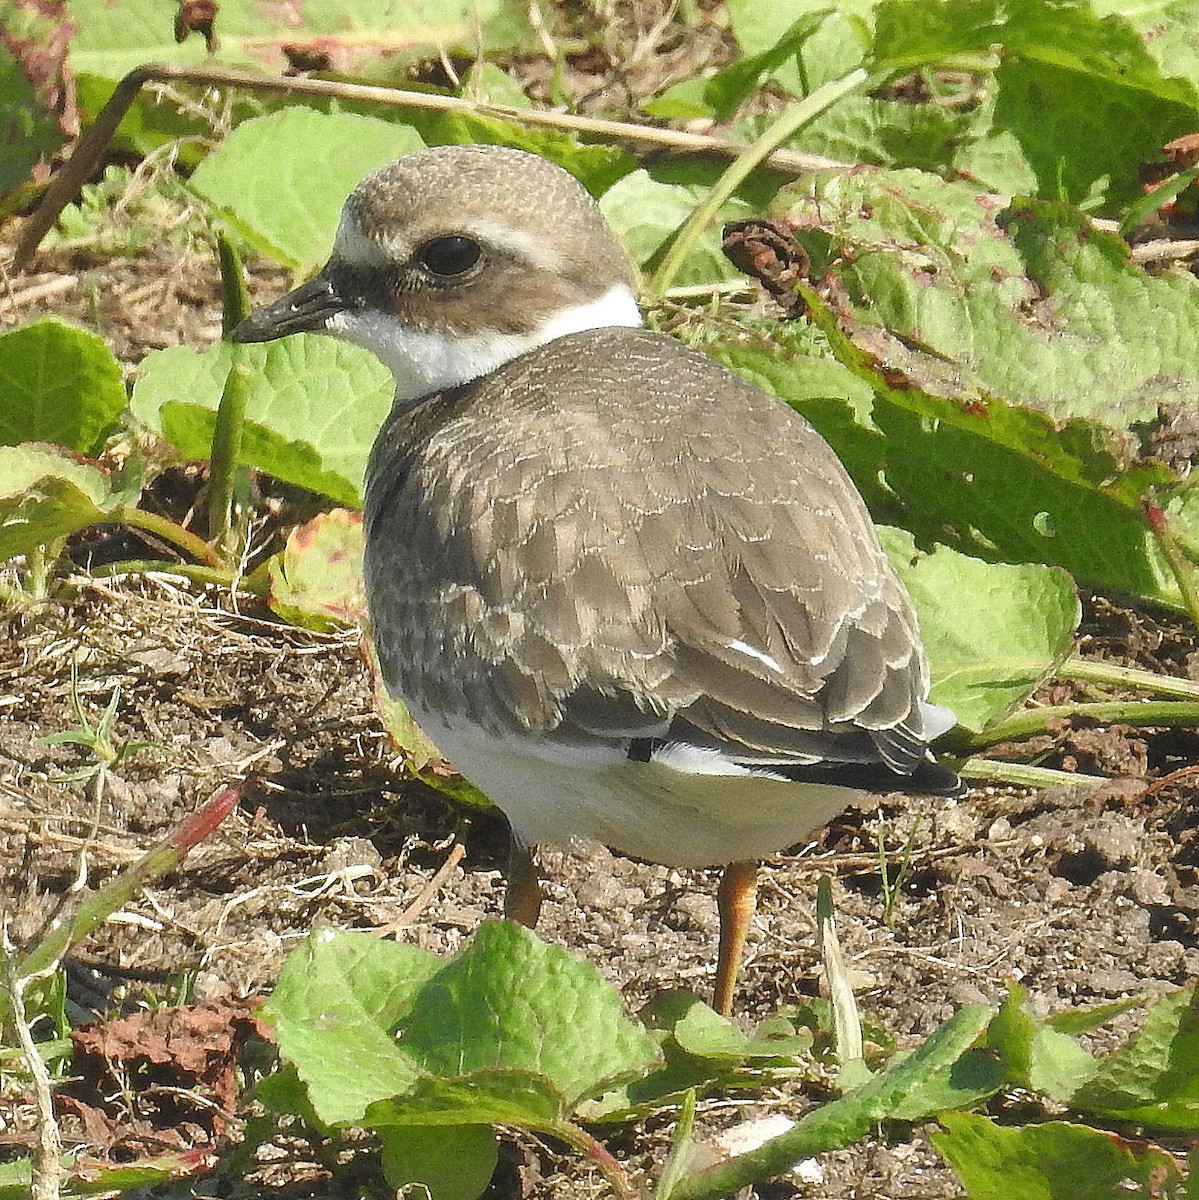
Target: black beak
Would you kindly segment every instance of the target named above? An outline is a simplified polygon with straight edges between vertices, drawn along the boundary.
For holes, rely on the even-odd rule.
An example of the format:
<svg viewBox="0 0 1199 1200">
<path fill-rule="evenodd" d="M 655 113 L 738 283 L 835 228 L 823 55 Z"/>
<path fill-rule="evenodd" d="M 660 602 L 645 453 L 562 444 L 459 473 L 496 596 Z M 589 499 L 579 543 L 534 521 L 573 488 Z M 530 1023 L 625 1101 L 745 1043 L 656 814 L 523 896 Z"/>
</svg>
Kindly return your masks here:
<svg viewBox="0 0 1199 1200">
<path fill-rule="evenodd" d="M 265 342 L 298 332 L 324 332 L 329 320 L 347 308 L 327 274 L 321 273 L 272 304 L 256 310 L 244 319 L 232 332 L 231 337 L 234 342 L 245 343 Z"/>
</svg>

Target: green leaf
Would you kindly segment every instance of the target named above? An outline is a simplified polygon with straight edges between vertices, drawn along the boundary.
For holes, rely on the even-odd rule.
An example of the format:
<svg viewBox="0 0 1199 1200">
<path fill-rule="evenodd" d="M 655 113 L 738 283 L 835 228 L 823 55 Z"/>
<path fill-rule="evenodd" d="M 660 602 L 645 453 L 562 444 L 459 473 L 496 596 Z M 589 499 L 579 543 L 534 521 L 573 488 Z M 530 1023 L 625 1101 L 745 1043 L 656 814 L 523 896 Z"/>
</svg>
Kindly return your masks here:
<svg viewBox="0 0 1199 1200">
<path fill-rule="evenodd" d="M 706 192 L 706 185 L 664 182 L 654 179 L 647 170 L 638 170 L 624 177 L 604 194 L 600 203 L 602 212 L 635 262 L 643 268 L 651 268 Z M 721 253 L 718 226 L 707 230 L 676 280 L 679 285 L 704 284 L 737 277 L 737 273 Z M 748 217 L 753 210 L 744 199 L 734 198 L 720 210 L 720 220 L 730 220 Z"/>
<path fill-rule="evenodd" d="M 380 1101 L 371 1105 L 360 1123 L 379 1130 L 395 1126 L 473 1126 L 481 1124 L 498 1124 L 537 1130 L 551 1131 L 568 1117 L 570 1108 L 559 1090 L 545 1076 L 526 1070 L 499 1067 L 444 1077 L 432 1075 L 422 1075 L 411 1088 L 395 1099 Z"/>
<path fill-rule="evenodd" d="M 0 448 L 0 562 L 21 555 L 85 528 L 103 519 L 116 501 L 110 492 L 107 476 L 98 467 L 78 460 L 55 446 L 32 443 Z"/>
<path fill-rule="evenodd" d="M 206 1173 L 212 1166 L 207 1157 L 194 1151 L 158 1155 L 125 1163 L 117 1163 L 89 1157 L 65 1156 L 62 1162 L 61 1196 L 66 1200 L 89 1196 L 107 1197 L 139 1189 L 175 1183 Z M 32 1162 L 27 1158 L 0 1164 L 0 1200 L 29 1200 L 32 1194 Z"/>
<path fill-rule="evenodd" d="M 1161 1000 L 1148 1009 L 1142 1028 L 1128 1043 L 1100 1062 L 1098 1069 L 1070 1099 L 1071 1106 L 1083 1112 L 1098 1113 L 1152 1128 L 1193 1132 L 1199 1130 L 1199 989 L 1193 984 Z"/>
<path fill-rule="evenodd" d="M 1060 569 L 1035 565 L 989 564 L 942 546 L 929 556 L 918 551 L 909 532 L 882 528 L 879 534 L 915 605 L 933 676 L 932 701 L 950 707 L 961 725 L 975 733 L 1021 704 L 1070 652 L 1081 612 L 1076 590 L 1068 575 Z"/>
<path fill-rule="evenodd" d="M 787 1170 L 799 1159 L 846 1146 L 865 1135 L 873 1125 L 902 1111 L 942 1075 L 951 1074 L 953 1065 L 964 1057 L 984 1031 L 993 1012 L 987 1005 L 966 1006 L 941 1026 L 919 1047 L 855 1090 L 806 1113 L 792 1129 L 737 1157 L 691 1173 L 679 1181 L 671 1195 L 673 1200 L 732 1194 L 750 1182 L 768 1178 Z"/>
<path fill-rule="evenodd" d="M 1131 996 L 1121 1000 L 1085 1007 L 1067 1009 L 1048 1017 L 1045 1024 L 1060 1032 L 1075 1036 L 1095 1030 L 1106 1024 L 1121 1014 L 1134 1008 L 1142 1007 L 1145 1003 L 1144 996 Z"/>
<path fill-rule="evenodd" d="M 786 1030 L 768 1023 L 751 1037 L 745 1034 L 739 1027 L 698 999 L 686 993 L 674 993 L 681 1006 L 681 1014 L 670 1027 L 673 1038 L 687 1054 L 701 1058 L 729 1059 L 739 1063 L 751 1058 L 789 1058 L 810 1051 L 813 1039 L 808 1029 L 798 1033 L 785 1021 Z"/>
<path fill-rule="evenodd" d="M 405 1188 L 415 1186 L 410 1194 L 427 1194 L 429 1200 L 474 1200 L 483 1193 L 490 1181 L 498 1161 L 498 1147 L 495 1132 L 487 1125 L 463 1125 L 455 1128 L 407 1126 L 391 1126 L 380 1129 L 383 1173 L 389 1185 L 399 1193 Z"/>
<path fill-rule="evenodd" d="M 1156 489 L 1177 487 L 1177 478 L 1160 465 L 1135 460 L 1138 444 L 1123 426 L 1155 416 L 1158 403 L 1199 406 L 1199 369 L 1185 347 L 1199 320 L 1199 283 L 1172 273 L 1153 279 L 1127 261 L 1127 249 L 1064 205 L 1012 205 L 998 222 L 992 202 L 966 189 L 908 171 L 872 176 L 815 176 L 809 201 L 782 207 L 811 259 L 816 288 L 796 283 L 805 305 L 839 360 L 875 392 L 869 418 L 822 428 L 857 480 L 878 519 L 910 528 L 921 546 L 937 542 L 992 560 L 1043 562 L 1064 567 L 1082 584 L 1179 605 L 1179 591 L 1144 522 L 1142 499 Z M 792 391 L 775 366 L 773 390 L 803 407 L 805 397 Z M 735 348 L 723 354 L 733 365 L 744 352 Z"/>
<path fill-rule="evenodd" d="M 327 262 L 344 200 L 366 174 L 399 156 L 424 147 L 419 135 L 409 127 L 346 113 L 326 114 L 298 106 L 242 123 L 191 175 L 191 188 L 231 223 L 253 246 L 301 273 L 309 274 Z"/>
<path fill-rule="evenodd" d="M 796 21 L 832 10 L 832 16 L 825 20 L 799 45 L 797 54 L 783 56 L 773 75 L 774 81 L 797 95 L 807 95 L 831 80 L 842 77 L 861 64 L 873 18 L 874 0 L 845 0 L 831 4 L 826 0 L 732 0 L 727 4 L 733 33 L 745 57 L 765 56 L 787 38 Z"/>
<path fill-rule="evenodd" d="M 399 1048 L 391 1032 L 408 1012 L 419 989 L 443 964 L 434 956 L 410 946 L 385 941 L 367 934 L 321 930 L 302 943 L 288 958 L 262 1015 L 273 1025 L 282 1058 L 292 1064 L 307 1087 L 313 1110 L 326 1125 L 360 1121 L 370 1103 L 410 1091 L 421 1077 L 419 1066 Z"/>
<path fill-rule="evenodd" d="M 275 613 L 291 624 L 325 632 L 361 623 L 365 617 L 365 601 L 363 577 L 363 522 L 361 512 L 337 509 L 319 515 L 307 524 L 292 529 L 283 550 L 268 561 L 267 568 L 270 581 L 269 605 Z"/>
<path fill-rule="evenodd" d="M 523 11 L 499 0 L 439 0 L 433 5 L 414 0 L 393 0 L 383 7 L 374 0 L 306 0 L 301 11 L 250 4 L 223 5 L 216 22 L 222 64 L 249 67 L 277 76 L 290 63 L 283 47 L 299 43 L 327 55 L 332 72 L 359 79 L 369 73 L 394 73 L 400 64 L 461 49 L 477 55 L 483 47 L 498 49 L 515 44 L 528 33 Z M 193 34 L 177 45 L 174 36 L 174 10 L 152 0 L 69 0 L 68 11 L 76 31 L 71 50 L 72 69 L 116 80 L 137 65 L 148 62 L 203 65 L 209 58 L 203 37 Z"/>
<path fill-rule="evenodd" d="M 914 1089 L 897 1104 L 890 1115 L 895 1120 L 917 1122 L 946 1111 L 968 1108 L 984 1101 L 999 1091 L 1006 1079 L 1003 1065 L 994 1054 L 982 1049 L 971 1049 L 949 1067 L 931 1074 L 919 1088 Z"/>
<path fill-rule="evenodd" d="M 424 986 L 401 1033 L 400 1046 L 429 1072 L 449 1077 L 492 1068 L 504 1068 L 541 1073 L 561 1091 L 570 1107 L 620 1078 L 643 1070 L 660 1059 L 657 1043 L 624 1013 L 619 995 L 587 961 L 542 941 L 524 927 L 508 921 L 483 924 L 465 949 Z"/>
<path fill-rule="evenodd" d="M 822 286 L 841 288 L 838 306 L 856 341 L 927 392 L 986 402 L 989 397 L 1034 407 L 1059 421 L 1088 416 L 1118 430 L 1154 418 L 1161 402 L 1199 406 L 1199 368 L 1188 350 L 1199 323 L 1199 280 L 1181 271 L 1151 276 L 1129 261 L 1128 247 L 1120 238 L 1094 228 L 1085 215 L 1063 204 L 1016 201 L 1003 210 L 973 188 L 912 170 L 847 176 L 821 173 L 799 190 L 779 193 L 779 210 L 801 227 L 797 237 L 817 262 L 830 264 Z"/>
<path fill-rule="evenodd" d="M 987 1044 L 998 1056 L 1008 1080 L 1019 1086 L 1042 1092 L 1059 1103 L 1067 1103 L 1079 1087 L 1096 1072 L 1097 1062 L 1071 1036 L 1033 1017 L 1028 1009 L 1026 989 L 1009 983 L 1007 998 L 988 1028 Z"/>
<path fill-rule="evenodd" d="M 187 458 L 201 460 L 208 458 L 222 387 L 236 353 L 251 375 L 240 461 L 289 482 L 326 494 L 342 504 L 360 507 L 367 457 L 378 430 L 390 408 L 395 386 L 390 373 L 369 352 L 326 337 L 300 334 L 265 345 L 236 347 L 224 342 L 200 354 L 185 347 L 173 347 L 147 355 L 133 391 L 131 409 L 135 417 L 162 433 Z"/>
<path fill-rule="evenodd" d="M 43 318 L 0 336 L 0 444 L 11 445 L 34 441 L 53 442 L 85 454 L 95 452 L 127 402 L 119 365 L 101 337 L 54 318 Z"/>
<path fill-rule="evenodd" d="M 1168 1180 L 1178 1181 L 1178 1172 L 1170 1156 L 1152 1146 L 1138 1153 L 1133 1143 L 1108 1132 L 1058 1121 L 1015 1128 L 999 1127 L 984 1117 L 966 1113 L 946 1113 L 941 1119 L 944 1131 L 932 1134 L 932 1141 L 966 1187 L 969 1200 L 1115 1200 L 1132 1195 L 1162 1195 L 1161 1186 Z M 1130 1179 L 1147 1190 L 1130 1193 L 1127 1183 Z"/>
</svg>

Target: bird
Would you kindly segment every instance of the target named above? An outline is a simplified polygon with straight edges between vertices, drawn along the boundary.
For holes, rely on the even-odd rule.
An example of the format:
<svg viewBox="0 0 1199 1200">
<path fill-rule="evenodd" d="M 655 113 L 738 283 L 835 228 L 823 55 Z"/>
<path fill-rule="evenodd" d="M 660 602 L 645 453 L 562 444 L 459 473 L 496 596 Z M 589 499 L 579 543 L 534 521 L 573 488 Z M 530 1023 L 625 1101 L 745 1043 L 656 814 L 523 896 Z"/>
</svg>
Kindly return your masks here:
<svg viewBox="0 0 1199 1200">
<path fill-rule="evenodd" d="M 367 616 L 384 682 L 448 759 L 501 808 L 512 827 L 504 916 L 534 926 L 542 903 L 535 846 L 603 845 L 622 855 L 673 867 L 722 867 L 714 1008 L 729 1015 L 754 904 L 759 860 L 799 843 L 868 791 L 958 795 L 961 781 L 928 747 L 955 723 L 952 712 L 929 701 L 929 668 L 912 603 L 882 548 L 863 498 L 831 448 L 799 413 L 678 339 L 645 329 L 629 260 L 593 198 L 567 171 L 538 155 L 493 144 L 437 146 L 404 155 L 368 175 L 346 199 L 328 262 L 310 281 L 248 316 L 233 332 L 235 342 L 263 342 L 301 331 L 325 334 L 370 349 L 395 375 L 395 400 L 372 448 L 366 475 L 364 515 Z"/>
</svg>

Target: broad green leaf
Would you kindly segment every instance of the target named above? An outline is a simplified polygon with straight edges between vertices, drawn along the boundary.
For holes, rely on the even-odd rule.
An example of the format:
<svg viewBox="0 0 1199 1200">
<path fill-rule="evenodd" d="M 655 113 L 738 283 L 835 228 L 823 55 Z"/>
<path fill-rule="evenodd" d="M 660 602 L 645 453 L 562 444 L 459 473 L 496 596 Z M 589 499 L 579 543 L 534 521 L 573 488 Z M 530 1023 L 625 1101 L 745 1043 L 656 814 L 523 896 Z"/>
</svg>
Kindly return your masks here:
<svg viewBox="0 0 1199 1200">
<path fill-rule="evenodd" d="M 1008 997 L 988 1028 L 987 1045 L 998 1057 L 1009 1082 L 1047 1095 L 1058 1103 L 1066 1103 L 1081 1085 L 1096 1072 L 1097 1062 L 1071 1036 L 1032 1016 L 1027 1007 L 1028 991 L 1016 984 L 1009 984 Z"/>
<path fill-rule="evenodd" d="M 313 272 L 328 260 L 344 200 L 365 175 L 396 157 L 421 149 L 424 143 L 410 127 L 345 113 L 328 114 L 297 106 L 243 123 L 192 173 L 190 186 L 258 249 L 304 275 Z"/>
<path fill-rule="evenodd" d="M 103 519 L 115 502 L 110 490 L 107 476 L 96 466 L 80 461 L 55 446 L 29 443 L 11 447 L 0 447 L 0 562 L 21 555 L 85 528 Z"/>
<path fill-rule="evenodd" d="M 915 0 L 884 0 L 878 6 L 872 58 L 876 69 L 909 70 L 920 65 L 935 65 L 955 56 L 1001 52 L 996 70 L 982 85 L 991 93 L 978 109 L 970 132 L 959 138 L 953 165 L 964 174 L 1000 192 L 1027 192 L 1115 212 L 1138 194 L 1139 184 L 1134 164 L 1156 158 L 1163 142 L 1195 128 L 1199 78 L 1194 51 L 1194 19 L 1186 7 L 1159 0 L 1135 6 L 1072 0 L 950 0 L 930 7 Z"/>
<path fill-rule="evenodd" d="M 227 65 L 257 67 L 275 76 L 290 64 L 284 46 L 310 46 L 314 52 L 327 57 L 332 72 L 360 79 L 366 73 L 396 70 L 396 64 L 461 49 L 478 54 L 480 38 L 491 50 L 513 45 L 528 33 L 523 9 L 500 0 L 438 0 L 434 5 L 415 0 L 393 0 L 382 6 L 375 0 L 306 0 L 301 11 L 257 4 L 227 4 L 220 8 L 216 24 L 221 62 Z M 69 0 L 67 8 L 76 30 L 70 58 L 74 70 L 114 80 L 144 62 L 203 65 L 209 56 L 203 38 L 194 32 L 181 44 L 175 44 L 174 9 L 152 0 Z"/>
<path fill-rule="evenodd" d="M 1009 54 L 1065 67 L 1079 74 L 1185 105 L 1195 105 L 1199 72 L 1192 58 L 1188 64 L 1177 40 L 1172 39 L 1166 60 L 1153 47 L 1162 26 L 1172 24 L 1161 1 L 1148 3 L 1136 17 L 1126 16 L 1131 6 L 1102 6 L 1082 0 L 945 0 L 932 8 L 916 0 L 883 0 L 877 7 L 872 55 L 876 68 L 901 70 L 942 62 L 950 56 L 982 53 L 999 46 Z"/>
<path fill-rule="evenodd" d="M 313 1109 L 325 1124 L 359 1122 L 371 1102 L 409 1092 L 421 1077 L 419 1066 L 399 1048 L 391 1032 L 409 1011 L 420 988 L 443 964 L 426 951 L 363 934 L 320 930 L 303 943 L 288 958 L 262 1015 L 273 1024 L 281 1056 L 293 1066 L 307 1087 Z"/>
<path fill-rule="evenodd" d="M 267 565 L 270 582 L 269 605 L 275 613 L 291 624 L 326 632 L 338 628 L 361 623 L 365 618 L 365 602 L 363 578 L 363 533 L 361 512 L 338 509 L 318 515 L 311 521 L 292 530 L 282 551 L 270 559 Z"/>
<path fill-rule="evenodd" d="M 684 993 L 674 993 L 682 1013 L 670 1026 L 671 1036 L 687 1054 L 702 1058 L 728 1059 L 739 1063 L 751 1058 L 789 1058 L 810 1051 L 813 1039 L 810 1031 L 805 1029 L 797 1033 L 789 1022 L 769 1023 L 749 1036 L 735 1024 L 695 997 Z"/>
<path fill-rule="evenodd" d="M 1096 1112 L 1151 1128 L 1192 1132 L 1199 1131 L 1199 988 L 1191 985 L 1159 1001 L 1147 1010 L 1142 1028 L 1129 1042 L 1102 1061 L 1093 1076 L 1071 1097 L 1070 1106 L 1084 1112 Z"/>
<path fill-rule="evenodd" d="M 569 1117 L 570 1109 L 559 1089 L 544 1075 L 528 1070 L 497 1067 L 456 1075 L 423 1075 L 401 1096 L 372 1104 L 359 1123 L 380 1130 L 395 1126 L 420 1127 L 474 1126 L 499 1124 L 538 1130 L 551 1130 Z"/>
<path fill-rule="evenodd" d="M 1183 271 L 1151 276 L 1131 262 L 1123 240 L 1094 228 L 1084 215 L 1066 205 L 1020 201 L 1002 209 L 974 188 L 911 170 L 846 176 L 823 172 L 777 198 L 778 210 L 800 227 L 796 237 L 819 264 L 829 264 L 824 287 L 839 286 L 838 313 L 851 324 L 854 340 L 913 384 L 963 403 L 993 399 L 1032 406 L 1060 421 L 1087 416 L 1118 430 L 1153 418 L 1162 402 L 1199 407 L 1199 367 L 1189 349 L 1199 326 L 1199 281 Z"/>
<path fill-rule="evenodd" d="M 126 404 L 126 394 L 119 365 L 101 337 L 54 318 L 43 318 L 0 335 L 0 444 L 9 445 L 38 441 L 57 443 L 84 454 L 94 453 Z"/>
<path fill-rule="evenodd" d="M 785 55 L 773 71 L 775 81 L 798 96 L 808 94 L 830 80 L 841 77 L 860 65 L 869 40 L 869 33 L 873 20 L 874 0 L 841 0 L 832 4 L 827 0 L 730 0 L 728 7 L 733 32 L 745 58 L 769 55 L 787 39 L 797 20 L 832 11 L 832 15 L 801 41 L 797 54 Z"/>
<path fill-rule="evenodd" d="M 1135 1144 L 1114 1134 L 1060 1121 L 1014 1128 L 1000 1127 L 985 1117 L 966 1113 L 946 1113 L 941 1119 L 944 1131 L 932 1134 L 933 1142 L 966 1187 L 969 1200 L 1116 1200 L 1133 1195 L 1162 1195 L 1162 1184 L 1178 1180 L 1178 1171 L 1169 1155 L 1149 1145 L 1139 1152 Z M 1128 1180 L 1140 1185 L 1143 1190 L 1129 1191 Z"/>
<path fill-rule="evenodd" d="M 838 359 L 876 394 L 869 419 L 817 423 L 852 471 L 878 520 L 904 525 L 924 547 L 939 542 L 991 560 L 1041 562 L 1064 567 L 1081 583 L 1179 605 L 1179 593 L 1144 520 L 1142 500 L 1156 489 L 1178 487 L 1177 477 L 1158 464 L 1136 460 L 1137 444 L 1123 426 L 1156 415 L 1157 403 L 1199 403 L 1199 370 L 1186 346 L 1199 312 L 1199 283 L 1174 273 L 1152 278 L 1128 263 L 1122 243 L 1090 229 L 1081 215 L 1061 205 L 1014 205 L 998 223 L 992 201 L 914 171 L 871 176 L 817 177 L 809 201 L 782 205 L 811 256 L 817 290 L 799 282 L 795 287 Z M 776 393 L 806 410 L 812 392 L 787 380 L 792 363 L 765 364 L 755 347 L 735 347 L 720 353 L 734 367 L 747 360 Z"/>
<path fill-rule="evenodd" d="M 994 102 L 974 123 L 953 157 L 953 167 L 979 184 L 1004 192 L 1026 191 L 1044 199 L 1067 200 L 1090 211 L 1113 214 L 1142 194 L 1136 163 L 1158 160 L 1162 144 L 1195 128 L 1196 109 L 1053 63 L 1012 56 L 1005 58 L 992 79 Z M 1001 152 L 1004 145 L 1018 147 L 1021 175 L 1027 170 L 1032 181 L 988 168 L 988 156 Z"/>
<path fill-rule="evenodd" d="M 960 724 L 976 733 L 1018 705 L 1069 655 L 1081 612 L 1075 587 L 1064 570 L 1032 564 L 1016 565 L 987 563 L 942 546 L 929 555 L 918 551 L 909 532 L 882 528 L 879 535 L 915 603 L 934 681 L 930 698 L 954 711 Z"/>
<path fill-rule="evenodd" d="M 423 987 L 401 1032 L 400 1046 L 427 1070 L 437 1075 L 456 1076 L 493 1068 L 534 1071 L 548 1078 L 563 1094 L 570 1108 L 605 1084 L 653 1065 L 660 1058 L 656 1041 L 624 1013 L 619 995 L 589 963 L 555 946 L 540 941 L 531 931 L 508 921 L 486 923 L 476 932 L 468 946 Z"/>
<path fill-rule="evenodd" d="M 360 507 L 366 463 L 372 443 L 390 407 L 395 385 L 390 373 L 367 351 L 317 335 L 298 334 L 267 345 L 236 347 L 224 342 L 200 354 L 181 346 L 148 354 L 133 390 L 131 409 L 135 417 L 163 434 L 186 458 L 202 460 L 209 456 L 217 406 L 234 354 L 240 355 L 251 374 L 241 461 L 288 482 L 325 494 L 344 504 Z"/>
<path fill-rule="evenodd" d="M 602 212 L 635 262 L 643 268 L 652 267 L 695 207 L 700 203 L 706 190 L 705 185 L 664 182 L 654 179 L 647 170 L 638 170 L 622 178 L 605 193 L 600 202 Z M 721 252 L 718 227 L 712 227 L 701 237 L 696 251 L 685 264 L 676 281 L 680 285 L 705 284 L 738 276 Z M 753 210 L 746 201 L 735 197 L 721 209 L 720 220 L 730 220 L 748 217 Z"/>
<path fill-rule="evenodd" d="M 391 1126 L 380 1129 L 383 1172 L 389 1186 L 399 1193 L 406 1188 L 413 1188 L 408 1194 L 427 1194 L 428 1200 L 475 1200 L 487 1187 L 498 1163 L 498 1147 L 495 1133 L 489 1125 L 462 1125 L 455 1128 L 407 1126 Z"/>
</svg>

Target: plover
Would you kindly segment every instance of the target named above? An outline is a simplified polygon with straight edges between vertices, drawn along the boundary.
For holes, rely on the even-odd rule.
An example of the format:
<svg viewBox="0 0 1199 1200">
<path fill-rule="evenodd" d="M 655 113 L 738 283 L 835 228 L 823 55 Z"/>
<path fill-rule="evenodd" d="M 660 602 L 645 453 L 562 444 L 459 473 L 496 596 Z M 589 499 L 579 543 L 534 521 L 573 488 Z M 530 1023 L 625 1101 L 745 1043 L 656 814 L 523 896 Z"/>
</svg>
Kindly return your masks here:
<svg viewBox="0 0 1199 1200">
<path fill-rule="evenodd" d="M 702 354 L 642 327 L 627 260 L 593 200 L 566 171 L 533 154 L 484 144 L 435 148 L 404 156 L 368 176 L 347 199 L 329 263 L 314 279 L 248 318 L 233 335 L 246 343 L 303 331 L 325 333 L 371 349 L 395 374 L 395 403 L 371 453 L 366 492 L 366 579 L 370 625 L 388 690 L 404 699 L 433 742 L 510 818 L 514 845 L 505 914 L 533 924 L 541 895 L 530 851 L 537 844 L 601 843 L 624 855 L 678 867 L 723 866 L 715 1006 L 728 1013 L 753 902 L 758 859 L 802 840 L 866 791 L 958 792 L 961 783 L 927 749 L 954 717 L 928 702 L 927 664 L 910 600 L 882 550 L 864 502 L 835 454 L 803 417 Z"/>
</svg>

